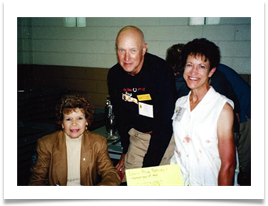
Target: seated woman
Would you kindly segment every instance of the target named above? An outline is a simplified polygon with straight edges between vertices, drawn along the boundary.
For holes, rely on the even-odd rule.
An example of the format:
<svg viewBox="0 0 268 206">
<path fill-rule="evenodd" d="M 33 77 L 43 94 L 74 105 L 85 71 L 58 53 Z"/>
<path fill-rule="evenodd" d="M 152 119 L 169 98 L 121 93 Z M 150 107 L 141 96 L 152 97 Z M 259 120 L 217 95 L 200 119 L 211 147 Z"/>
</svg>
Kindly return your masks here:
<svg viewBox="0 0 268 206">
<path fill-rule="evenodd" d="M 77 95 L 69 95 L 64 98 L 59 106 L 57 106 L 57 124 L 63 129 L 40 138 L 37 142 L 37 151 L 38 155 L 36 163 L 31 169 L 30 185 L 69 186 L 81 186 L 104 185 L 111 185 L 116 186 L 120 184 L 120 178 L 108 154 L 106 139 L 105 137 L 93 133 L 87 130 L 87 126 L 90 126 L 93 120 L 94 111 L 92 105 L 84 98 Z"/>
</svg>

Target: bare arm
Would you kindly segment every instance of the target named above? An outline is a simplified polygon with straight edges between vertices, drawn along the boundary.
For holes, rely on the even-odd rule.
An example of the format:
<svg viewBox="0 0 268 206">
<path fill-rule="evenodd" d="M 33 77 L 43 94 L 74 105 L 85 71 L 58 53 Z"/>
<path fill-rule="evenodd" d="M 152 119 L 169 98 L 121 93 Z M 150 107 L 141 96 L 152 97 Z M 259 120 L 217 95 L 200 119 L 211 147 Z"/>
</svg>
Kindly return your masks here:
<svg viewBox="0 0 268 206">
<path fill-rule="evenodd" d="M 231 106 L 227 103 L 226 103 L 221 112 L 217 123 L 218 144 L 220 159 L 221 157 L 221 167 L 219 173 L 218 181 L 218 185 L 221 186 L 233 185 L 234 173 L 236 165 L 235 152 L 235 146 L 233 134 L 233 120 L 234 122 L 233 110 Z"/>
</svg>

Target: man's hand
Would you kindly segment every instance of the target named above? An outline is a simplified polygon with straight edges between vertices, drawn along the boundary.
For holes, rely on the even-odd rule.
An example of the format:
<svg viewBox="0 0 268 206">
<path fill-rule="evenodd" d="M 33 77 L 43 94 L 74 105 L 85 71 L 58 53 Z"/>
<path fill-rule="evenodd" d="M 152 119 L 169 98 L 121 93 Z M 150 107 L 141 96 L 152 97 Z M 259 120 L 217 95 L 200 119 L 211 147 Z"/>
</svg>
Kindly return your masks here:
<svg viewBox="0 0 268 206">
<path fill-rule="evenodd" d="M 116 168 L 120 176 L 122 182 L 122 180 L 125 174 L 124 161 L 125 163 L 125 155 L 127 154 L 122 153 L 121 157 L 119 161 L 116 166 Z"/>
</svg>

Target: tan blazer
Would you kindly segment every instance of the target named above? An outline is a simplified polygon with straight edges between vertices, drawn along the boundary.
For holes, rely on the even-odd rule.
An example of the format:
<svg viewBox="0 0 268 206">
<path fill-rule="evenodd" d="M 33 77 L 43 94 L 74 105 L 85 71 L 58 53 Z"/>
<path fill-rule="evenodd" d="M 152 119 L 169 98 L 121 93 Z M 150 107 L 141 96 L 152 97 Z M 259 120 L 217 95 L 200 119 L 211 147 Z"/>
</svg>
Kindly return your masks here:
<svg viewBox="0 0 268 206">
<path fill-rule="evenodd" d="M 67 186 L 67 155 L 65 134 L 61 131 L 58 131 L 51 134 L 45 136 L 41 138 L 37 141 L 37 151 L 38 155 L 37 160 L 35 164 L 31 169 L 31 176 L 29 185 L 50 185 L 52 186 L 58 184 L 61 186 Z M 87 186 L 92 185 L 119 185 L 121 181 L 116 169 L 113 164 L 108 154 L 107 146 L 107 142 L 106 138 L 100 135 L 92 133 L 93 132 L 86 131 L 82 138 L 81 156 L 80 167 L 80 181 L 81 185 Z M 102 176 L 101 177 L 101 182 L 98 183 L 98 175 Z"/>
</svg>

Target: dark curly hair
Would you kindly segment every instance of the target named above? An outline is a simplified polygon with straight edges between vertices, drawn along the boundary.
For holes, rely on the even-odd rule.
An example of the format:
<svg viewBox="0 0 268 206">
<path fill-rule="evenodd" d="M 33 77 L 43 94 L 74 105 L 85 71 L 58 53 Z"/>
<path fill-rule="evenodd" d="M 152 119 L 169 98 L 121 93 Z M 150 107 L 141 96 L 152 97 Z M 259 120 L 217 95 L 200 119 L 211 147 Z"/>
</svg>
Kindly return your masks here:
<svg viewBox="0 0 268 206">
<path fill-rule="evenodd" d="M 217 46 L 212 42 L 204 38 L 199 38 L 201 39 L 195 39 L 189 42 L 184 46 L 183 53 L 183 59 L 182 57 L 183 65 L 185 66 L 188 55 L 192 55 L 197 56 L 195 55 L 200 55 L 205 57 L 205 61 L 209 60 L 210 64 L 210 70 L 213 68 L 218 66 L 220 61 L 220 51 L 218 46 Z"/>
<path fill-rule="evenodd" d="M 56 106 L 56 122 L 59 127 L 61 126 L 63 119 L 63 114 L 68 114 L 74 111 L 78 108 L 80 109 L 83 114 L 85 114 L 85 117 L 89 127 L 93 121 L 94 115 L 94 109 L 93 105 L 91 105 L 89 101 L 79 95 L 67 95 L 63 98 L 62 99 L 60 104 Z"/>
<path fill-rule="evenodd" d="M 166 60 L 170 65 L 172 68 L 174 73 L 177 74 L 183 72 L 184 66 L 182 60 L 182 51 L 184 47 L 184 44 L 178 43 L 180 44 L 175 44 L 169 48 L 167 50 L 166 56 Z"/>
</svg>

